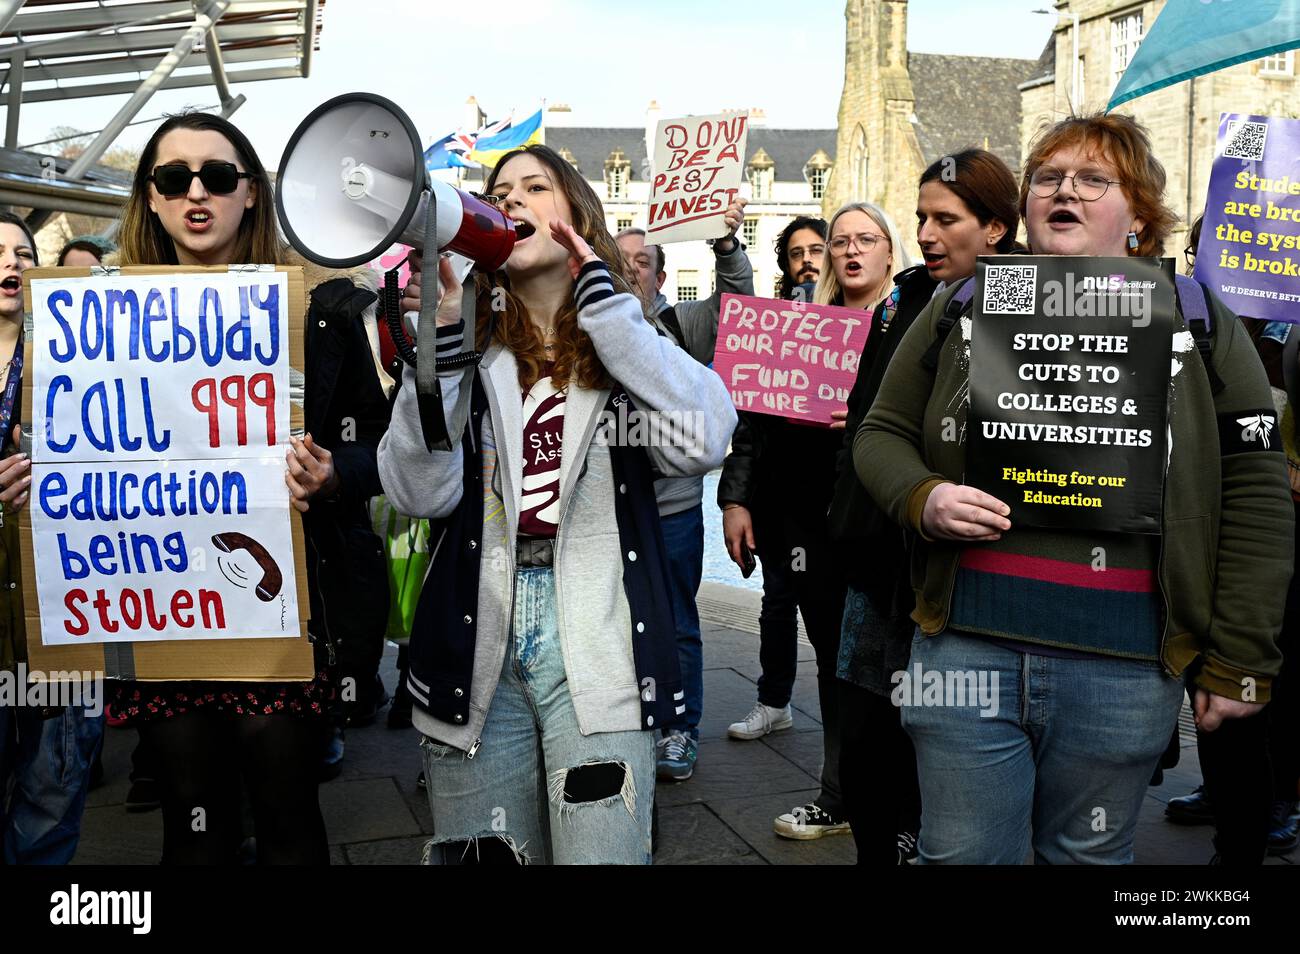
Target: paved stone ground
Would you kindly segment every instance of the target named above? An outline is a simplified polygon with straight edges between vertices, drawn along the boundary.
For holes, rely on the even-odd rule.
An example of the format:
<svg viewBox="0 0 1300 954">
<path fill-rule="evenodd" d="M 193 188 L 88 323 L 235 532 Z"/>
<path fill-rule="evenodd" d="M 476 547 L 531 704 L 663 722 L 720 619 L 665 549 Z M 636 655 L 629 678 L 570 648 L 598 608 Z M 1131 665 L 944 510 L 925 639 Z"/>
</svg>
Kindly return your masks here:
<svg viewBox="0 0 1300 954">
<path fill-rule="evenodd" d="M 773 817 L 815 796 L 822 753 L 812 648 L 800 640 L 800 672 L 794 690 L 794 727 L 761 740 L 741 742 L 726 739 L 726 725 L 746 714 L 755 701 L 758 672 L 758 636 L 738 629 L 753 619 L 751 599 L 729 588 L 706 586 L 702 601 L 706 616 L 733 624 L 705 621 L 705 701 L 698 768 L 691 781 L 658 786 L 661 828 L 657 864 L 850 864 L 856 859 L 852 838 L 846 835 L 797 844 L 772 834 Z M 349 730 L 343 775 L 321 786 L 320 797 L 335 864 L 406 864 L 418 862 L 423 843 L 433 827 L 424 793 L 415 786 L 420 762 L 416 731 L 386 729 L 382 716 L 373 727 Z M 136 733 L 108 728 L 104 760 L 107 781 L 89 796 L 77 863 L 152 864 L 161 856 L 160 813 L 129 814 L 122 808 Z M 1148 790 L 1140 822 L 1136 851 L 1139 864 L 1203 864 L 1211 857 L 1210 828 L 1174 826 L 1163 819 L 1163 807 L 1169 798 L 1190 792 L 1200 781 L 1194 746 L 1184 745 L 1179 767 L 1166 773 L 1164 785 Z M 389 646 L 382 673 L 390 690 L 396 685 L 395 649 Z M 1269 862 L 1289 864 L 1297 855 Z"/>
</svg>

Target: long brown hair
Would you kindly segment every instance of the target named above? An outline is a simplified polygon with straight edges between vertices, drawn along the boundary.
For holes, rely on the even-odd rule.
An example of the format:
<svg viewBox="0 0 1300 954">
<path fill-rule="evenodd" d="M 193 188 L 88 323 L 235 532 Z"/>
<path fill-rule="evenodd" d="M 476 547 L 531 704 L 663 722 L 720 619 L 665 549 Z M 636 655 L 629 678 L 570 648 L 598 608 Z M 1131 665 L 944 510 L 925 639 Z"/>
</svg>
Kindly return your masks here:
<svg viewBox="0 0 1300 954">
<path fill-rule="evenodd" d="M 220 116 L 198 112 L 187 112 L 170 117 L 155 131 L 146 144 L 134 174 L 131 192 L 121 217 L 119 229 L 119 263 L 123 265 L 158 265 L 179 263 L 174 242 L 163 227 L 159 217 L 149 207 L 149 177 L 157 161 L 159 144 L 166 134 L 177 129 L 216 131 L 231 143 L 245 171 L 251 173 L 255 191 L 254 205 L 244 211 L 233 256 L 233 263 L 277 264 L 285 251 L 277 230 L 273 195 L 269 177 L 250 141 L 236 126 Z"/>
<path fill-rule="evenodd" d="M 608 267 L 616 292 L 632 292 L 623 274 L 621 250 L 606 228 L 602 202 L 576 169 L 556 152 L 542 144 L 531 144 L 505 154 L 492 170 L 483 190 L 490 194 L 503 167 L 515 156 L 528 153 L 545 166 L 559 189 L 566 195 L 572 214 L 572 227 L 591 247 L 594 252 Z M 504 268 L 489 276 L 479 276 L 478 340 L 485 342 L 494 300 L 504 299 L 504 308 L 495 315 L 492 337 L 515 354 L 521 388 L 527 390 L 543 376 L 547 359 L 542 335 L 521 301 L 511 293 L 509 278 Z M 590 337 L 578 327 L 576 303 L 569 302 L 554 316 L 555 354 L 552 381 L 557 388 L 563 388 L 572 380 L 581 388 L 598 389 L 611 385 L 611 378 L 601 362 Z"/>
<path fill-rule="evenodd" d="M 1146 130 L 1133 118 L 1120 114 L 1100 114 L 1067 118 L 1046 129 L 1034 143 L 1028 156 L 1020 186 L 1019 210 L 1023 218 L 1027 204 L 1029 180 L 1046 159 L 1062 148 L 1079 147 L 1092 151 L 1115 165 L 1124 193 L 1135 215 L 1143 220 L 1144 226 L 1138 234 L 1138 246 L 1131 253 L 1138 256 L 1158 256 L 1163 254 L 1166 240 L 1177 221 L 1177 215 L 1163 203 L 1167 176 L 1164 167 L 1155 156 Z"/>
</svg>

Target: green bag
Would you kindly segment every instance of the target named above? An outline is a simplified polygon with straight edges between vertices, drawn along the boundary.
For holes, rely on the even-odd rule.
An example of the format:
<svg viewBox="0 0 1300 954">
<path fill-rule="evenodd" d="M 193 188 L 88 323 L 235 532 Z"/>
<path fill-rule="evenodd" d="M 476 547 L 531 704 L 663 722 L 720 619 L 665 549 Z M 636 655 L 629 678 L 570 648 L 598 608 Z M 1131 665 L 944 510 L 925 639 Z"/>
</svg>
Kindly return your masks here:
<svg viewBox="0 0 1300 954">
<path fill-rule="evenodd" d="M 375 533 L 385 540 L 390 598 L 386 638 L 402 644 L 409 638 L 422 587 L 430 565 L 429 537 L 430 527 L 427 519 L 409 517 L 401 514 L 382 495 L 371 499 L 370 505 L 371 520 Z"/>
</svg>

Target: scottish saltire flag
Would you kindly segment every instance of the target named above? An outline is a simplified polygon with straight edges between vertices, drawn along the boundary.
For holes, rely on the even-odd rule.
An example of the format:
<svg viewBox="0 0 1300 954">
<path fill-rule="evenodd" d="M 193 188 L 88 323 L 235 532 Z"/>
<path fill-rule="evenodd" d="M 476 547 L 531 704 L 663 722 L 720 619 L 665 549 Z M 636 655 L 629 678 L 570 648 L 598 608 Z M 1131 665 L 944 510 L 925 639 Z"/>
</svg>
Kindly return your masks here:
<svg viewBox="0 0 1300 954">
<path fill-rule="evenodd" d="M 491 168 L 506 153 L 522 146 L 542 142 L 543 109 L 539 110 L 527 119 L 512 125 L 507 129 L 490 136 L 480 136 L 469 156 L 470 160 Z"/>
<path fill-rule="evenodd" d="M 1300 0 L 1169 0 L 1142 42 L 1111 96 L 1108 109 L 1166 86 L 1239 63 L 1300 47 Z"/>
</svg>

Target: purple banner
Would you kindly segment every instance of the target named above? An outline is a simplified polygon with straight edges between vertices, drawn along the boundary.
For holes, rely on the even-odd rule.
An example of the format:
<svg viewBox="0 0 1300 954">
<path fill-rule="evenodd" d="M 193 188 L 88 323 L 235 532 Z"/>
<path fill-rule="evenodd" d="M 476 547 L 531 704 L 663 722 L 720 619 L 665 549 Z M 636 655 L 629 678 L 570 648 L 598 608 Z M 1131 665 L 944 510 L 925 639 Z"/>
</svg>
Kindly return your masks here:
<svg viewBox="0 0 1300 954">
<path fill-rule="evenodd" d="M 1227 113 L 1221 115 L 1218 139 L 1196 259 L 1195 278 L 1208 286 L 1237 314 L 1270 321 L 1300 322 L 1300 120 Z"/>
</svg>

